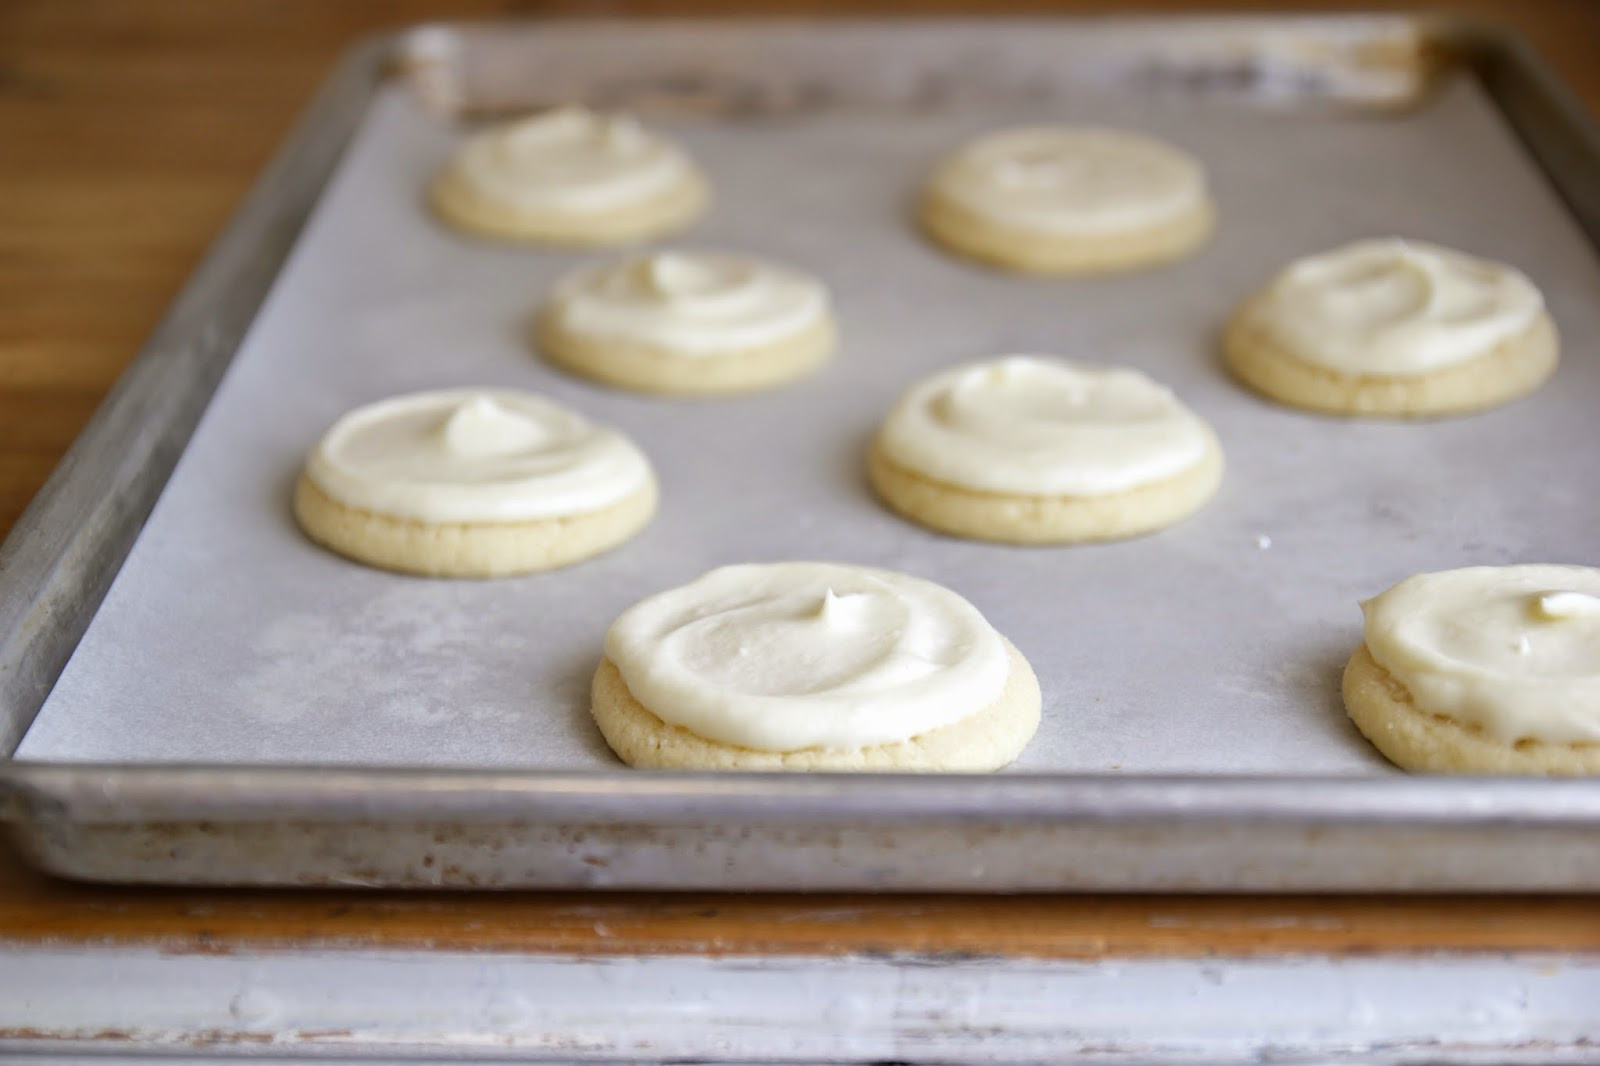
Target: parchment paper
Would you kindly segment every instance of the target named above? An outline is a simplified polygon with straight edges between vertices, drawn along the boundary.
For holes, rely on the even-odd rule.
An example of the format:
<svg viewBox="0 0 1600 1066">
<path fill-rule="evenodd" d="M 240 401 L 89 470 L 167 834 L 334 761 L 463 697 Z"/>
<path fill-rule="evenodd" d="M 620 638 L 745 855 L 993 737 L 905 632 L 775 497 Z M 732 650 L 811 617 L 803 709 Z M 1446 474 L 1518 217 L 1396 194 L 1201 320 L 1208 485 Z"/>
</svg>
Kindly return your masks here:
<svg viewBox="0 0 1600 1066">
<path fill-rule="evenodd" d="M 835 290 L 844 343 L 834 363 L 813 379 L 769 394 L 711 402 L 662 401 L 587 385 L 540 363 L 524 340 L 528 318 L 553 280 L 587 256 L 474 244 L 433 223 L 420 192 L 460 134 L 395 85 L 380 96 L 106 601 L 18 754 L 24 759 L 619 769 L 587 717 L 587 688 L 608 622 L 632 601 L 724 562 L 828 558 L 893 567 L 942 581 L 970 598 L 1035 664 L 1045 695 L 1045 724 L 1016 771 L 1376 774 L 1389 771 L 1342 716 L 1337 672 L 1360 637 L 1359 600 L 1416 571 L 1507 561 L 1599 562 L 1600 368 L 1590 349 L 1600 323 L 1596 262 L 1568 216 L 1476 86 L 1457 81 L 1420 112 L 1402 117 L 1314 114 L 1124 96 L 927 114 L 835 113 L 763 119 L 662 119 L 710 170 L 717 204 L 684 244 L 744 249 L 795 261 L 823 274 Z M 368 569 L 316 548 L 297 533 L 288 492 L 307 448 L 343 410 L 399 391 L 474 383 L 540 389 L 632 434 L 659 465 L 664 509 L 643 535 L 612 554 L 556 573 L 486 583 L 408 578 Z M 1100 546 L 1025 550 L 945 539 L 909 525 L 877 506 L 862 480 L 863 445 L 890 401 L 915 378 L 962 359 L 1027 350 L 1134 365 L 1166 381 L 1219 428 L 1230 466 L 1221 494 L 1195 518 L 1160 535 Z M 1543 289 L 1566 342 L 1557 378 L 1529 401 L 1473 417 L 1424 425 L 1341 421 L 1277 408 L 1230 382 L 1217 363 L 1216 332 L 1235 303 L 1287 259 L 1357 237 L 1398 232 L 1521 264 Z M 926 246 L 906 223 L 909 195 L 933 159 L 978 131 L 1040 118 L 1139 127 L 1194 150 L 1208 165 L 1222 215 L 1218 235 L 1199 255 L 1173 267 L 1108 280 L 1029 281 L 978 270 Z"/>
</svg>

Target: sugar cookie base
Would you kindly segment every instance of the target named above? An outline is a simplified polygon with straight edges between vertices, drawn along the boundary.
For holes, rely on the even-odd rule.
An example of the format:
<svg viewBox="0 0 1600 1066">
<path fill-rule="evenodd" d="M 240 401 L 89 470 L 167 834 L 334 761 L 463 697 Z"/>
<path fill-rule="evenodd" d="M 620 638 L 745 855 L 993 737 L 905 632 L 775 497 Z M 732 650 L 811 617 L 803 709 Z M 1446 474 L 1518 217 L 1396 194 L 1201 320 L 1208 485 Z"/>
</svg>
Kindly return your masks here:
<svg viewBox="0 0 1600 1066">
<path fill-rule="evenodd" d="M 684 728 L 664 722 L 635 698 L 614 663 L 603 658 L 593 680 L 591 711 L 607 743 L 626 764 L 645 769 L 799 771 L 923 771 L 978 772 L 994 770 L 1011 763 L 1024 749 L 1037 729 L 1041 714 L 1041 694 L 1035 675 L 1023 655 L 1007 642 L 1011 669 L 1001 695 L 993 703 L 970 717 L 902 742 L 848 751 L 813 749 L 783 753 L 760 751 L 708 740 Z"/>
<path fill-rule="evenodd" d="M 710 355 L 689 355 L 626 338 L 589 335 L 566 329 L 553 309 L 545 309 L 535 322 L 535 341 L 541 353 L 553 363 L 578 374 L 611 385 L 655 394 L 709 396 L 773 388 L 804 376 L 828 360 L 835 346 L 835 325 L 827 315 L 796 335 L 761 347 Z"/>
<path fill-rule="evenodd" d="M 1193 252 L 1207 240 L 1215 226 L 1215 211 L 1208 201 L 1177 218 L 1154 227 L 1120 232 L 1067 236 L 996 221 L 930 188 L 924 194 L 917 213 L 921 226 L 932 239 L 950 251 L 996 267 L 1024 273 L 1061 276 L 1107 274 L 1138 269 L 1176 260 Z"/>
<path fill-rule="evenodd" d="M 1478 729 L 1417 707 L 1405 686 L 1373 659 L 1364 642 L 1350 658 L 1343 673 L 1342 690 L 1347 713 L 1362 733 L 1386 758 L 1406 770 L 1463 774 L 1578 775 L 1600 774 L 1600 744 L 1554 744 L 1525 739 L 1512 743 L 1494 739 Z"/>
<path fill-rule="evenodd" d="M 1553 322 L 1544 312 L 1525 332 L 1468 361 L 1416 375 L 1347 375 L 1303 359 L 1257 323 L 1257 300 L 1251 300 L 1234 317 L 1225 333 L 1224 348 L 1226 361 L 1233 374 L 1252 389 L 1279 402 L 1319 412 L 1343 415 L 1417 418 L 1462 414 L 1503 404 L 1533 392 L 1551 376 L 1559 360 L 1559 338 Z"/>
<path fill-rule="evenodd" d="M 672 235 L 686 228 L 705 208 L 708 198 L 707 188 L 700 177 L 691 177 L 652 199 L 605 212 L 575 212 L 508 210 L 505 206 L 484 201 L 447 169 L 432 184 L 428 198 L 436 214 L 455 228 L 475 237 L 580 248 L 636 243 Z"/>
<path fill-rule="evenodd" d="M 1224 463 L 1221 445 L 1212 440 L 1200 463 L 1173 478 L 1106 496 L 1035 496 L 974 490 L 932 478 L 889 459 L 877 441 L 869 448 L 868 477 L 878 496 L 894 511 L 936 531 L 978 540 L 1027 545 L 1076 543 L 1126 538 L 1164 528 L 1192 515 L 1216 492 L 1223 475 Z"/>
<path fill-rule="evenodd" d="M 654 481 L 610 508 L 586 514 L 521 522 L 469 523 L 432 523 L 388 516 L 341 504 L 302 474 L 296 486 L 293 506 L 297 521 L 310 539 L 344 556 L 380 568 L 425 576 L 490 578 L 534 572 L 563 566 L 609 550 L 630 538 L 648 523 L 656 508 L 658 491 Z"/>
</svg>

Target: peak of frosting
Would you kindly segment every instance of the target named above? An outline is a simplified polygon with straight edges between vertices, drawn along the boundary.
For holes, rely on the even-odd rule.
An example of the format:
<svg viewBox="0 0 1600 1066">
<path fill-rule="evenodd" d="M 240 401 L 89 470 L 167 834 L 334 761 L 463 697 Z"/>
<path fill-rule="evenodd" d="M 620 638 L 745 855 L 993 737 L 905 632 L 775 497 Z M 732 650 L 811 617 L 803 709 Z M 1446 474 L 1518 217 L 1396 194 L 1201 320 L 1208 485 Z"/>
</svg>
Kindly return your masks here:
<svg viewBox="0 0 1600 1066">
<path fill-rule="evenodd" d="M 1588 592 L 1570 591 L 1556 591 L 1539 594 L 1532 599 L 1538 615 L 1544 619 L 1556 621 L 1600 617 L 1600 596 Z"/>
<path fill-rule="evenodd" d="M 526 520 L 591 512 L 611 506 L 647 485 L 653 475 L 642 453 L 622 434 L 591 423 L 576 412 L 537 394 L 508 390 L 455 389 L 402 395 L 350 411 L 329 429 L 307 460 L 306 475 L 330 497 L 349 506 L 432 522 L 480 522 Z"/>
<path fill-rule="evenodd" d="M 716 287 L 718 273 L 713 262 L 705 256 L 696 256 L 681 252 L 660 252 L 642 257 L 638 263 L 650 288 L 659 295 L 669 299 L 678 295 Z"/>
<path fill-rule="evenodd" d="M 860 627 L 870 618 L 872 609 L 872 597 L 869 593 L 854 592 L 837 593 L 830 585 L 817 603 L 815 617 L 821 623 L 841 631 L 853 627 Z"/>
<path fill-rule="evenodd" d="M 488 393 L 473 393 L 456 404 L 443 421 L 442 429 L 446 447 L 455 454 L 467 458 L 511 455 L 532 447 L 548 438 L 548 431 L 538 421 L 521 412 L 510 410 Z"/>
<path fill-rule="evenodd" d="M 706 317 L 724 317 L 736 314 L 760 301 L 764 290 L 772 281 L 772 271 L 762 271 L 759 265 L 749 260 L 727 255 L 662 252 L 644 257 L 639 263 L 648 292 L 685 314 Z"/>
<path fill-rule="evenodd" d="M 592 335 L 618 336 L 687 354 L 713 354 L 774 344 L 809 329 L 828 314 L 827 292 L 819 281 L 794 269 L 754 257 L 721 252 L 664 251 L 621 259 L 578 271 L 557 285 L 550 308 L 568 331 Z"/>
</svg>

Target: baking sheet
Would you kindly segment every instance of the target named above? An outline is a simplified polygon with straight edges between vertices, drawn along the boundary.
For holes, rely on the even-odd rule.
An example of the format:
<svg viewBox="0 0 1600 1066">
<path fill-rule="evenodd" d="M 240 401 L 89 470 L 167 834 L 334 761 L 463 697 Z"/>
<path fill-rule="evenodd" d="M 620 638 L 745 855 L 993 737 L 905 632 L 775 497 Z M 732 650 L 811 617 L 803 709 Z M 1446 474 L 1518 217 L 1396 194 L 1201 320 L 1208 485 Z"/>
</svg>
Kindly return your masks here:
<svg viewBox="0 0 1600 1066">
<path fill-rule="evenodd" d="M 607 623 L 630 602 L 723 562 L 821 557 L 893 567 L 940 580 L 968 596 L 1035 664 L 1045 695 L 1045 723 L 1014 771 L 1384 774 L 1390 771 L 1343 720 L 1336 674 L 1361 632 L 1357 601 L 1420 569 L 1529 560 L 1593 562 L 1600 367 L 1585 350 L 1600 317 L 1595 258 L 1477 86 L 1462 78 L 1407 116 L 1317 115 L 1122 95 L 944 110 L 658 118 L 706 164 L 719 198 L 685 243 L 763 252 L 817 269 L 833 286 L 844 337 L 838 359 L 816 378 L 767 395 L 712 402 L 663 401 L 593 387 L 540 364 L 523 340 L 529 317 L 553 279 L 590 256 L 470 244 L 424 214 L 419 191 L 460 134 L 398 84 L 383 90 L 114 586 L 17 754 L 31 760 L 618 769 L 587 718 L 587 686 Z M 475 383 L 540 389 L 632 434 L 659 466 L 663 511 L 643 534 L 613 554 L 560 572 L 489 583 L 431 581 L 366 570 L 301 539 L 287 505 L 304 450 L 346 408 L 403 390 Z M 861 475 L 861 452 L 881 413 L 910 380 L 954 362 L 1007 351 L 1042 351 L 1137 366 L 1168 382 L 1219 429 L 1230 473 L 1218 497 L 1189 523 L 1139 541 L 1075 548 L 1007 548 L 945 539 L 906 524 L 874 504 Z M 1531 400 L 1472 418 L 1422 425 L 1345 422 L 1287 411 L 1258 400 L 1225 378 L 1215 357 L 1215 333 L 1236 302 L 1288 258 L 1360 236 L 1398 232 L 1517 262 L 1543 287 L 1567 345 L 1557 378 Z M 1038 281 L 984 273 L 926 247 L 905 223 L 909 195 L 930 163 L 965 136 L 1033 120 L 1090 121 L 1142 128 L 1194 150 L 1209 167 L 1223 222 L 1200 255 L 1168 269 L 1102 281 Z"/>
</svg>

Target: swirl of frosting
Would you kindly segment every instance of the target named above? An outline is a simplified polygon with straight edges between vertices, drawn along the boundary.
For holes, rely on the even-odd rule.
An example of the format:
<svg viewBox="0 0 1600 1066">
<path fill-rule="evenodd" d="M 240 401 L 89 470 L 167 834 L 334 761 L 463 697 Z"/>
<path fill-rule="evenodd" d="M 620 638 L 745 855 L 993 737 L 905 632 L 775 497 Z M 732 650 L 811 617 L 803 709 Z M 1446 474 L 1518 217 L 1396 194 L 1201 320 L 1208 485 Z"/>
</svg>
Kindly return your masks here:
<svg viewBox="0 0 1600 1066">
<path fill-rule="evenodd" d="M 917 383 L 894 405 L 880 433 L 879 446 L 888 460 L 938 480 L 981 491 L 1034 495 L 1096 496 L 1120 492 L 1177 476 L 1195 467 L 1216 444 L 1211 429 L 1164 387 L 1138 371 L 1031 355 L 1014 355 L 958 367 Z"/>
<path fill-rule="evenodd" d="M 1510 267 L 1435 245 L 1398 239 L 1363 240 L 1292 263 L 1282 271 L 1252 305 L 1251 318 L 1300 358 L 1346 374 L 1416 375 L 1474 358 L 1529 329 L 1544 308 L 1541 293 L 1525 275 Z"/>
<path fill-rule="evenodd" d="M 1020 226 L 1070 235 L 1113 233 L 1157 227 L 1197 210 L 1208 202 L 1204 174 L 1197 160 L 1169 144 L 1142 135 L 1111 129 L 1063 127 L 1028 127 L 986 135 L 959 150 L 939 167 L 933 178 L 933 190 L 977 213 Z"/>
<path fill-rule="evenodd" d="M 448 179 L 459 182 L 477 199 L 513 210 L 577 212 L 604 212 L 618 210 L 665 195 L 696 175 L 692 162 L 676 145 L 646 130 L 631 116 L 598 114 L 580 107 L 565 107 L 475 134 L 466 141 L 447 171 Z"/>
<path fill-rule="evenodd" d="M 387 515 L 437 523 L 524 521 L 588 513 L 611 507 L 649 484 L 654 475 L 642 453 L 622 434 L 593 424 L 575 412 L 541 396 L 513 390 L 454 389 L 410 394 L 384 400 L 346 413 L 327 432 L 307 459 L 306 476 L 329 497 L 346 505 Z"/>
<path fill-rule="evenodd" d="M 758 258 L 711 252 L 662 252 L 623 259 L 577 271 L 556 286 L 549 310 L 564 330 L 579 334 L 619 337 L 688 355 L 707 355 L 746 350 L 784 341 L 814 326 L 828 314 L 829 298 L 823 283 L 798 271 Z"/>
<path fill-rule="evenodd" d="M 850 750 L 902 741 L 977 714 L 1000 697 L 1010 671 L 1008 646 L 975 608 L 956 593 L 928 581 L 885 570 L 828 563 L 790 562 L 720 567 L 686 585 L 647 598 L 624 612 L 607 633 L 606 653 L 635 697 L 656 716 L 708 739 L 761 751 Z"/>
<path fill-rule="evenodd" d="M 1409 691 L 1419 711 L 1441 714 L 1510 743 L 1524 738 L 1551 743 L 1600 743 L 1600 569 L 1562 565 L 1517 565 L 1500 567 L 1475 567 L 1413 576 L 1363 604 L 1366 646 L 1373 659 Z"/>
</svg>

